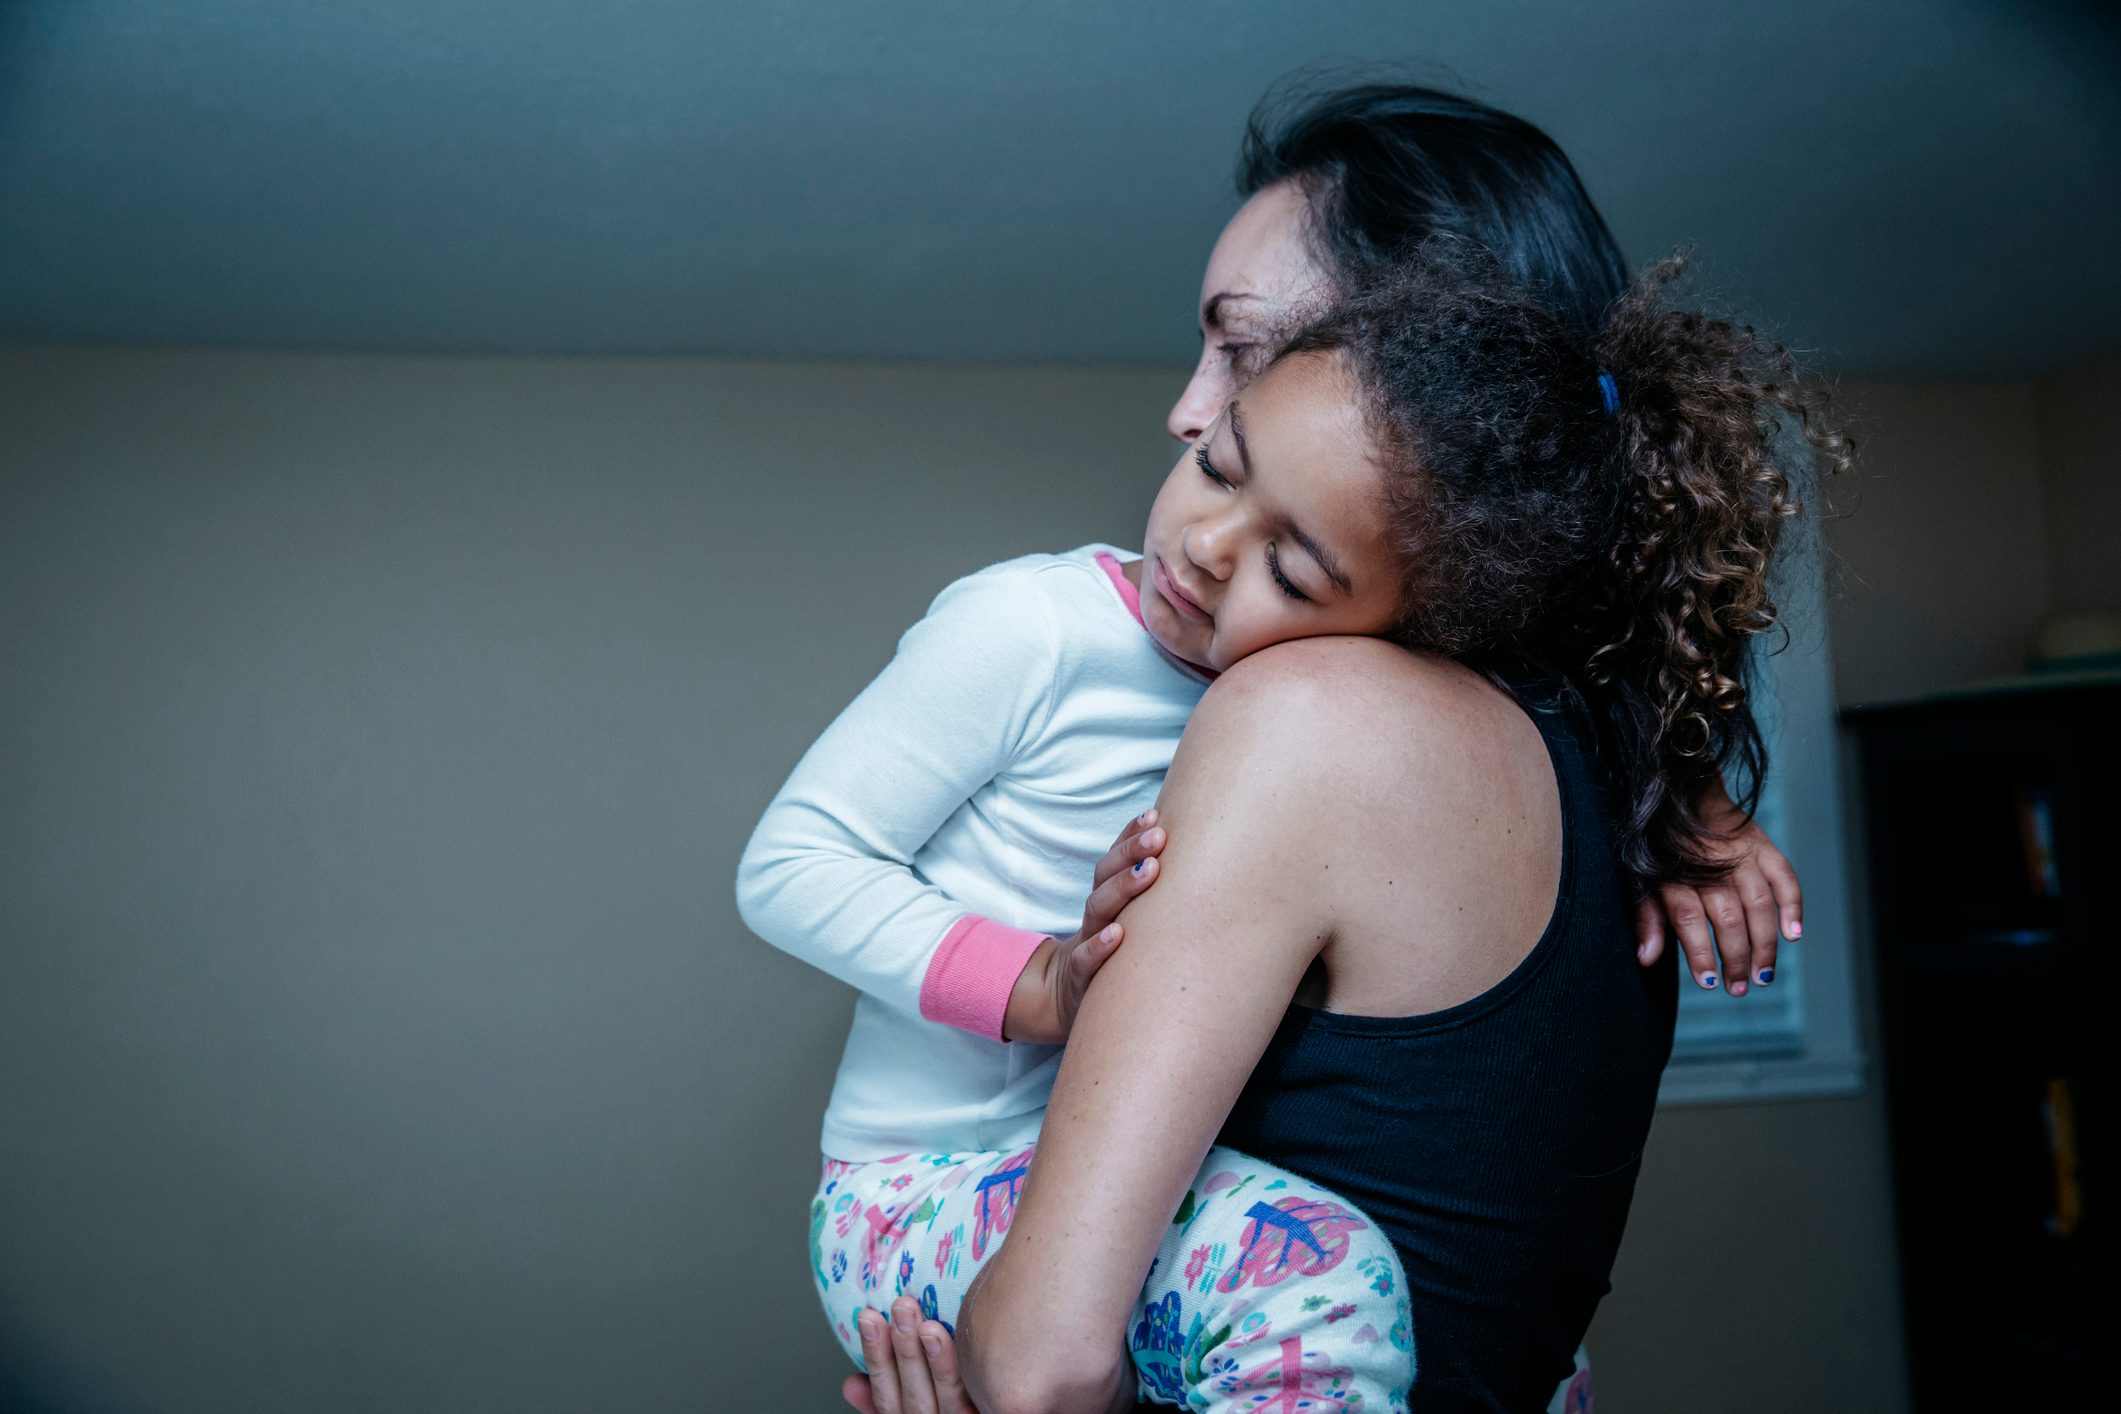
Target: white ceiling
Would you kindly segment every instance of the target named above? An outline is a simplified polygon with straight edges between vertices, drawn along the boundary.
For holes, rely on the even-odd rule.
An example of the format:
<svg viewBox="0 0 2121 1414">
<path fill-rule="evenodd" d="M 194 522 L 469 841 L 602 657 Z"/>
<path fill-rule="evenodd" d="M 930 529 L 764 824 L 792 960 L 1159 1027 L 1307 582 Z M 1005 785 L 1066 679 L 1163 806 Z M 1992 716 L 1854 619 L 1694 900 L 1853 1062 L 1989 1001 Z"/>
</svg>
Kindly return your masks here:
<svg viewBox="0 0 2121 1414">
<path fill-rule="evenodd" d="M 772 5 L 683 0 L 206 0 L 0 4 L 0 337 L 397 349 L 1049 362 L 1189 360 L 1198 269 L 1233 200 L 1228 175 L 1245 111 L 1273 79 L 1307 62 L 1352 60 L 1461 87 L 1542 123 L 1573 155 L 1632 259 L 1695 241 L 1715 286 L 1844 372 L 1994 375 L 2048 368 L 2121 347 L 2121 51 L 2110 7 L 2072 0 L 1609 0 L 1605 3 L 1197 0 L 784 0 Z"/>
</svg>

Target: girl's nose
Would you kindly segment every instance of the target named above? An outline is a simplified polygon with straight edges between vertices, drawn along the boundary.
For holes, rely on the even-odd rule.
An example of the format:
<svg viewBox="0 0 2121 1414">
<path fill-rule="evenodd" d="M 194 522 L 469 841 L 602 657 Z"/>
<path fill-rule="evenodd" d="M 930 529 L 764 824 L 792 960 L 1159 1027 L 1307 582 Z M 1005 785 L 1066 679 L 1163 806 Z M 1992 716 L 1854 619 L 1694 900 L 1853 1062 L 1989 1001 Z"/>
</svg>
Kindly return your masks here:
<svg viewBox="0 0 2121 1414">
<path fill-rule="evenodd" d="M 1219 582 L 1229 577 L 1233 552 L 1238 536 L 1239 517 L 1232 511 L 1221 514 L 1202 517 L 1188 527 L 1183 543 L 1188 559 Z"/>
</svg>

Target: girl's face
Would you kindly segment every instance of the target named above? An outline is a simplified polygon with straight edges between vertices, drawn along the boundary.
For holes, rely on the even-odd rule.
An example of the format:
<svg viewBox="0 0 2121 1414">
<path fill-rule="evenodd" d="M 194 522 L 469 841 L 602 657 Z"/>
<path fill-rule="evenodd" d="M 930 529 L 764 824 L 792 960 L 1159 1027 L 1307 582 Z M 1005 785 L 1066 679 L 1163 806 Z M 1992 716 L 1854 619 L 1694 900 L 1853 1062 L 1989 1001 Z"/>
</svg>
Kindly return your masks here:
<svg viewBox="0 0 2121 1414">
<path fill-rule="evenodd" d="M 1356 385 L 1337 354 L 1305 353 L 1280 360 L 1241 391 L 1174 467 L 1151 508 L 1139 572 L 1143 620 L 1156 641 L 1182 659 L 1217 672 L 1272 643 L 1326 635 L 1379 635 L 1390 627 L 1398 610 L 1400 571 L 1387 539 L 1382 474 L 1356 398 Z"/>
<path fill-rule="evenodd" d="M 1236 393 L 1265 365 L 1278 341 L 1295 327 L 1302 306 L 1330 292 L 1330 278 L 1314 261 L 1305 243 L 1309 207 L 1297 184 L 1285 181 L 1265 188 L 1252 196 L 1226 226 L 1213 250 L 1203 280 L 1199 315 L 1204 347 L 1196 370 L 1166 420 L 1172 436 L 1188 444 L 1198 440 Z"/>
</svg>

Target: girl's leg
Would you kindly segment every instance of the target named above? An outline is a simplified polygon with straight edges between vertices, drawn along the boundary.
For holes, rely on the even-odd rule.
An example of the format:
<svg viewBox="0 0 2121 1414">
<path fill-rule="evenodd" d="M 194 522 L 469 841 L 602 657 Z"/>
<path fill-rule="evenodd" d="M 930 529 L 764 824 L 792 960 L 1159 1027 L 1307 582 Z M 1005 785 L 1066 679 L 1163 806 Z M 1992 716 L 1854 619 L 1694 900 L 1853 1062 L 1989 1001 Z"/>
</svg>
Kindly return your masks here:
<svg viewBox="0 0 2121 1414">
<path fill-rule="evenodd" d="M 1264 1162 L 1221 1147 L 1211 1151 L 1167 1234 L 1144 1288 L 1141 1313 L 1129 1339 L 1143 1398 L 1200 1410 L 1322 1414 L 1404 1414 L 1414 1374 L 1414 1350 L 1403 1272 L 1387 1236 L 1362 1214 L 1322 1187 Z"/>
<path fill-rule="evenodd" d="M 865 1307 L 885 1312 L 898 1296 L 912 1295 L 928 1316 L 954 1329 L 965 1290 L 1008 1231 L 1035 1146 L 1012 1151 L 898 1156 L 852 1165 L 827 1158 L 811 1212 L 811 1256 L 814 1279 L 838 1340 L 858 1368 L 863 1368 L 856 1315 Z"/>
<path fill-rule="evenodd" d="M 1147 1279 L 1129 1341 L 1145 1399 L 1208 1410 L 1403 1411 L 1415 1361 L 1403 1272 L 1386 1236 L 1351 1206 L 1315 1184 L 1233 1150 L 1212 1149 L 1175 1218 Z M 913 1294 L 928 1316 L 954 1328 L 964 1292 L 1007 1233 L 1035 1145 L 1012 1151 L 900 1156 L 855 1165 L 826 1159 L 811 1215 L 811 1262 L 821 1299 L 843 1350 L 863 1369 L 855 1316 L 865 1307 L 885 1311 L 898 1295 Z M 1589 1361 L 1579 1350 L 1577 1374 L 1556 1391 L 1550 1414 L 1590 1414 Z"/>
<path fill-rule="evenodd" d="M 1570 1377 L 1557 1387 L 1548 1407 L 1548 1414 L 1593 1414 L 1592 1375 L 1587 1350 L 1580 1346 L 1575 1355 L 1575 1368 Z"/>
<path fill-rule="evenodd" d="M 1384 1233 L 1326 1189 L 1259 1160 L 1219 1147 L 1211 1151 L 1169 1230 L 1148 1278 L 1129 1340 L 1144 1398 L 1204 1410 L 1285 1410 L 1292 1414 L 1398 1414 L 1405 1409 L 1414 1361 L 1403 1273 Z M 899 1295 L 913 1295 L 928 1316 L 954 1328 L 965 1290 L 1007 1233 L 1036 1146 L 1014 1151 L 900 1156 L 853 1165 L 827 1159 L 811 1214 L 812 1272 L 836 1337 L 858 1368 L 863 1367 L 856 1318 L 862 1308 L 885 1310 Z"/>
</svg>

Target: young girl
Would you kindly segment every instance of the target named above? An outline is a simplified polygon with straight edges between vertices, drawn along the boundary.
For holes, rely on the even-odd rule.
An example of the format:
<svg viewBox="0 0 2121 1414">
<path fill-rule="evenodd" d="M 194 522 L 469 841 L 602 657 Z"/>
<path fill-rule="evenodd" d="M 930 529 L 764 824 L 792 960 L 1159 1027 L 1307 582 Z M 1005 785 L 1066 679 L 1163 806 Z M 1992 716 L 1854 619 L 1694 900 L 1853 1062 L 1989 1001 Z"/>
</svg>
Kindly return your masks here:
<svg viewBox="0 0 2121 1414">
<path fill-rule="evenodd" d="M 1487 448 L 1494 485 L 1551 515 L 1554 498 L 1583 498 L 1551 556 L 1552 587 L 1611 601 L 1628 578 L 1609 548 L 1655 483 L 1593 474 L 1623 459 L 1619 403 L 1662 408 L 1679 382 L 1746 366 L 1741 335 L 1658 311 L 1649 293 L 1622 302 L 1594 352 L 1456 258 L 1433 258 L 1298 336 L 1181 461 L 1154 502 L 1138 559 L 1100 547 L 1009 562 L 952 585 L 902 642 L 898 657 L 806 756 L 761 823 L 739 872 L 740 905 L 754 929 L 863 991 L 825 1126 L 826 1175 L 812 1214 L 814 1276 L 843 1343 L 855 1356 L 867 1309 L 908 1293 L 946 1324 L 978 1268 L 1007 1231 L 1056 1062 L 1052 1047 L 1003 1040 L 1060 1040 L 1080 981 L 1117 939 L 1099 926 L 1130 886 L 1105 884 L 1071 937 L 1077 893 L 1115 825 L 1150 804 L 1188 712 L 1211 674 L 1272 643 L 1325 634 L 1387 635 L 1456 652 L 1532 657 L 1568 647 L 1513 637 L 1524 607 L 1480 602 L 1479 586 L 1439 581 L 1438 566 L 1477 558 L 1424 556 L 1424 536 L 1446 531 L 1477 547 L 1480 524 L 1440 522 L 1426 469 L 1461 455 L 1474 396 L 1466 377 L 1498 337 L 1538 344 L 1516 396 L 1539 409 L 1544 434 Z M 1242 1155 L 1211 1149 L 1152 1266 L 1129 1340 L 1145 1397 L 1216 1407 L 1399 1409 L 1416 1370 L 1393 1247 L 1360 1212 L 1314 1185 Z M 1730 526 L 1746 553 L 1771 546 L 1785 506 L 1785 483 L 1726 456 Z M 1771 604 L 1704 606 L 1729 639 L 1713 655 L 1742 676 L 1730 647 L 1773 621 Z M 1755 381 L 1741 385 L 1691 473 L 1716 476 L 1709 449 L 1729 451 L 1729 411 L 1787 399 Z M 1758 746 L 1748 719 L 1737 733 L 1704 724 L 1704 772 Z M 1566 660 L 1564 672 L 1630 671 L 1624 642 L 1601 664 Z M 1148 830 L 1122 848 L 1137 855 L 1154 849 Z"/>
<path fill-rule="evenodd" d="M 813 1275 L 842 1344 L 860 1363 L 863 1312 L 910 1292 L 930 1315 L 951 1323 L 966 1287 L 1009 1227 L 1059 1057 L 1080 981 L 1119 941 L 1118 906 L 1154 878 L 1153 802 L 1192 707 L 1217 671 L 1270 643 L 1317 634 L 1381 634 L 1395 619 L 1402 579 L 1381 527 L 1379 472 L 1365 458 L 1353 391 L 1329 369 L 1293 365 L 1258 383 L 1173 471 L 1153 504 L 1140 557 L 1097 545 L 995 565 L 946 588 L 888 666 L 810 749 L 761 821 L 739 869 L 739 905 L 754 931 L 856 986 L 862 993 L 823 1127 L 824 1175 L 811 1215 Z M 1413 1371 L 1402 1280 L 1390 1242 L 1347 1203 L 1281 1170 L 1221 1150 L 1211 1156 L 1147 1291 L 1137 1334 L 1145 1396 L 1244 1407 L 1261 1388 L 1286 1382 L 1326 1408 L 1402 1409 Z M 1308 450 L 1300 474 L 1250 475 L 1246 466 L 1260 446 Z M 1122 825 L 1106 879 L 1086 911 L 1083 888 Z"/>
</svg>

